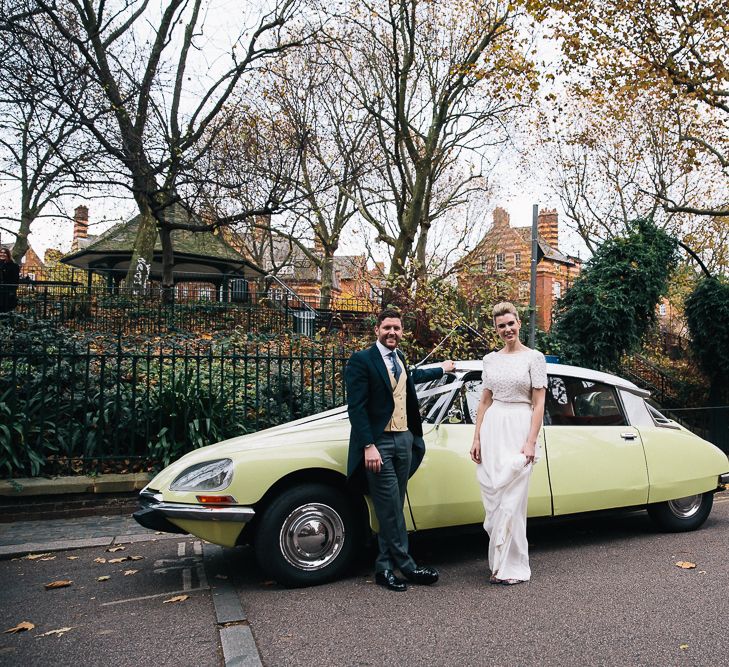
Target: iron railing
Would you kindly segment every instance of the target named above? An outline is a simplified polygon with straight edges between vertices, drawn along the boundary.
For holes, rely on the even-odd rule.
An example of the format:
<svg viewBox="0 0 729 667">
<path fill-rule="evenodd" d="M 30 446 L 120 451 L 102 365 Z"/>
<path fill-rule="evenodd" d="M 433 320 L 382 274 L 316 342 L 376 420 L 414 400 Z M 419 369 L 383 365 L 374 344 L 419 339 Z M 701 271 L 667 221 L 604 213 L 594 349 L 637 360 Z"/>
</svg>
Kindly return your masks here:
<svg viewBox="0 0 729 667">
<path fill-rule="evenodd" d="M 348 355 L 344 349 L 319 346 L 295 349 L 272 348 L 258 344 L 245 349 L 163 350 L 128 351 L 120 347 L 105 352 L 87 348 L 53 349 L 19 349 L 5 345 L 0 350 L 0 472 L 5 477 L 78 472 L 147 470 L 159 467 L 195 448 L 313 414 L 345 403 L 343 371 Z"/>
<path fill-rule="evenodd" d="M 214 333 L 239 327 L 250 332 L 278 334 L 289 332 L 311 335 L 322 330 L 328 332 L 333 330 L 360 333 L 371 328 L 379 304 L 369 299 L 334 296 L 326 302 L 318 296 L 302 296 L 275 283 L 265 292 L 251 290 L 245 280 L 232 280 L 220 285 L 202 282 L 178 283 L 167 299 L 163 298 L 159 285 L 151 283 L 146 294 L 136 294 L 127 289 L 108 284 L 100 277 L 75 269 L 62 267 L 50 270 L 39 270 L 23 276 L 17 290 L 18 303 L 15 311 L 35 321 L 43 320 L 75 330 L 139 335 L 144 334 L 158 335 L 179 330 L 195 333 Z"/>
</svg>

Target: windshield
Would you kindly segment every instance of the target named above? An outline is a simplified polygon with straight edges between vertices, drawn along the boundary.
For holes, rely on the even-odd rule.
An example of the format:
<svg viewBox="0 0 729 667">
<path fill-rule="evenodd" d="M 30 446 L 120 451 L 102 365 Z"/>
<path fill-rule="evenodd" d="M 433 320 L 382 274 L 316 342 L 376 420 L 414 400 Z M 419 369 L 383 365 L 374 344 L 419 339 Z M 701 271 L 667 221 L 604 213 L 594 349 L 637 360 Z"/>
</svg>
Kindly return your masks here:
<svg viewBox="0 0 729 667">
<path fill-rule="evenodd" d="M 420 413 L 423 422 L 434 423 L 445 404 L 449 402 L 452 392 L 456 388 L 453 384 L 457 379 L 453 374 L 445 374 L 438 379 L 427 383 L 419 384 L 416 389 L 418 396 Z"/>
</svg>

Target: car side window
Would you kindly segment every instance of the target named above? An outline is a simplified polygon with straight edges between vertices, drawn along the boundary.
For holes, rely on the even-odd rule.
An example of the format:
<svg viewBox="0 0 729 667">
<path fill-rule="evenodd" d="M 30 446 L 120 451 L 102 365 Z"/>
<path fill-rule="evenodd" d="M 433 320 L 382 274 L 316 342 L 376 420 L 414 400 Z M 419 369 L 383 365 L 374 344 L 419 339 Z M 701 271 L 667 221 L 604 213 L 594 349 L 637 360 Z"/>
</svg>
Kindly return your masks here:
<svg viewBox="0 0 729 667">
<path fill-rule="evenodd" d="M 545 423 L 555 425 L 586 426 L 615 425 L 627 425 L 615 387 L 604 383 L 563 376 L 550 376 L 545 408 Z"/>
</svg>

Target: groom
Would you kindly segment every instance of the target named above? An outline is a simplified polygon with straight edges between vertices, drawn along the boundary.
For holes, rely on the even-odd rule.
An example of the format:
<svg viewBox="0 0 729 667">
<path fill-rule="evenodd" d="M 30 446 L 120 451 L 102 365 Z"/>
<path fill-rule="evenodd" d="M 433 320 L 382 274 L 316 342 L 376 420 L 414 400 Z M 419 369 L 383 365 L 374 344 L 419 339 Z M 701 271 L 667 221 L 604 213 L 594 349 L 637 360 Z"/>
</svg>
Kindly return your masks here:
<svg viewBox="0 0 729 667">
<path fill-rule="evenodd" d="M 370 348 L 353 354 L 348 362 L 345 373 L 351 431 L 348 460 L 348 477 L 358 477 L 364 473 L 380 528 L 378 539 L 379 551 L 375 566 L 377 584 L 394 591 L 406 591 L 406 581 L 427 585 L 437 582 L 439 574 L 434 568 L 417 566 L 408 552 L 408 539 L 403 509 L 409 477 L 416 471 L 425 453 L 422 428 L 414 382 L 428 382 L 456 369 L 453 361 L 446 361 L 438 368 L 409 372 L 398 346 L 403 334 L 401 313 L 394 309 L 385 309 L 378 316 L 375 331 L 377 341 Z M 395 576 L 394 569 L 399 569 L 405 580 Z"/>
</svg>

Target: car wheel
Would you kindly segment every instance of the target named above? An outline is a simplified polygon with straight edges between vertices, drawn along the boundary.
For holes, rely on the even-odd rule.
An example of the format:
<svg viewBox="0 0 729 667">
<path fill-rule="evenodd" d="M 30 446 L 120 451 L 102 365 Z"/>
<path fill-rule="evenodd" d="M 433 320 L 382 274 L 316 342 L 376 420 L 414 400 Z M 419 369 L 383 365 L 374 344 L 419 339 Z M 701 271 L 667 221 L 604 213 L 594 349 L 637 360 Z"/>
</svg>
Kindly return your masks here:
<svg viewBox="0 0 729 667">
<path fill-rule="evenodd" d="M 256 557 L 261 568 L 282 584 L 291 587 L 317 585 L 339 577 L 347 570 L 361 550 L 364 535 L 363 524 L 359 519 L 348 497 L 336 488 L 321 484 L 307 484 L 286 490 L 265 509 L 255 540 Z"/>
<path fill-rule="evenodd" d="M 661 529 L 670 532 L 681 532 L 694 530 L 700 527 L 707 519 L 711 511 L 713 503 L 713 493 L 703 493 L 649 505 L 647 509 L 650 516 L 658 525 Z"/>
</svg>

